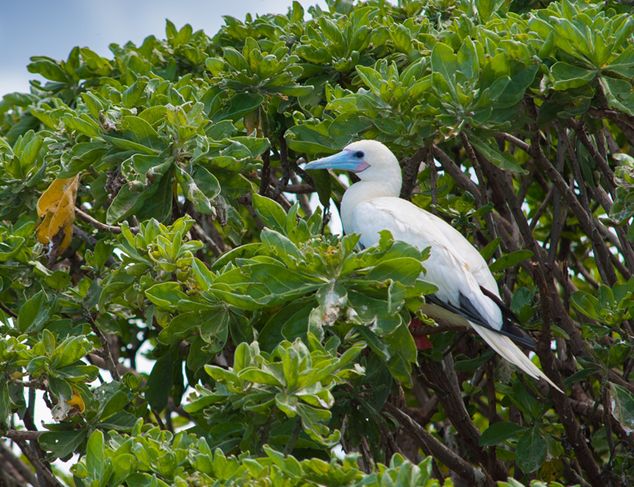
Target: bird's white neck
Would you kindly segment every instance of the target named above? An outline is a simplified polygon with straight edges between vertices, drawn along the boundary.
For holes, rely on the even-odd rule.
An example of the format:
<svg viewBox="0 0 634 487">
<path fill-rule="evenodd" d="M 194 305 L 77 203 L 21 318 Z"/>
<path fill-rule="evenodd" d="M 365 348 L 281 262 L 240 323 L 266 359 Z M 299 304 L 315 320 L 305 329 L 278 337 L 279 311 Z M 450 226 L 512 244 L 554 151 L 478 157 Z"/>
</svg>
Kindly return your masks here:
<svg viewBox="0 0 634 487">
<path fill-rule="evenodd" d="M 381 197 L 399 197 L 401 188 L 401 178 L 399 171 L 398 178 L 388 179 L 381 182 L 375 181 L 360 181 L 350 186 L 344 194 L 341 204 L 341 218 L 345 233 L 352 233 L 356 231 L 354 227 L 352 213 L 355 207 L 360 203 Z"/>
</svg>

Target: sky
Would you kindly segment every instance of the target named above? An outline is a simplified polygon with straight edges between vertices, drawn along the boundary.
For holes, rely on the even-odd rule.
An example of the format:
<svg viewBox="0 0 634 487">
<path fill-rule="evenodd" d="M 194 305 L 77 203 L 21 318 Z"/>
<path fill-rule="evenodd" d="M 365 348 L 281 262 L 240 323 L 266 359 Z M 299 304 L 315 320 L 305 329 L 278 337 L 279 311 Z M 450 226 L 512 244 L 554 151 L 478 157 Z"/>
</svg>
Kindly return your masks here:
<svg viewBox="0 0 634 487">
<path fill-rule="evenodd" d="M 101 55 L 109 56 L 108 45 L 113 42 L 120 44 L 130 41 L 138 44 L 147 36 L 152 34 L 164 38 L 165 19 L 169 19 L 179 27 L 186 23 L 191 24 L 195 30 L 202 29 L 211 37 L 223 24 L 222 16 L 227 15 L 242 19 L 246 14 L 285 13 L 293 0 L 235 0 L 231 1 L 209 0 L 60 0 L 55 1 L 45 0 L 15 1 L 6 0 L 0 4 L 0 96 L 13 91 L 29 91 L 28 81 L 34 76 L 25 69 L 31 56 L 42 55 L 64 60 L 74 46 L 88 47 Z M 316 4 L 325 5 L 324 0 L 299 0 L 304 7 Z"/>
</svg>

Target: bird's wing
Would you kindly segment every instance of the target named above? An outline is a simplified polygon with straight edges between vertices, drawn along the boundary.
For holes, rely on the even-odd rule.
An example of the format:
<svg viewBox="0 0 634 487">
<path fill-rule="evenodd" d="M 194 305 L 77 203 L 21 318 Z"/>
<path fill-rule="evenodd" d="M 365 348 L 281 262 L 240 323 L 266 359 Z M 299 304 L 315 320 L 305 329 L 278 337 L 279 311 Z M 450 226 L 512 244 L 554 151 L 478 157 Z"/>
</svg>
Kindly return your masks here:
<svg viewBox="0 0 634 487">
<path fill-rule="evenodd" d="M 465 300 L 471 304 L 485 323 L 496 329 L 502 329 L 502 314 L 496 303 L 482 293 L 480 285 L 499 297 L 497 284 L 486 263 L 479 253 L 463 235 L 441 219 L 403 199 L 391 197 L 382 197 L 366 201 L 357 205 L 353 211 L 352 220 L 346 227 L 346 231 L 361 234 L 361 244 L 367 247 L 376 244 L 380 238 L 379 231 L 389 230 L 395 239 L 406 242 L 422 250 L 427 247 L 431 248 L 430 258 L 423 264 L 426 270 L 425 279 L 439 287 L 436 295 L 440 300 L 459 308 L 463 307 Z"/>
</svg>

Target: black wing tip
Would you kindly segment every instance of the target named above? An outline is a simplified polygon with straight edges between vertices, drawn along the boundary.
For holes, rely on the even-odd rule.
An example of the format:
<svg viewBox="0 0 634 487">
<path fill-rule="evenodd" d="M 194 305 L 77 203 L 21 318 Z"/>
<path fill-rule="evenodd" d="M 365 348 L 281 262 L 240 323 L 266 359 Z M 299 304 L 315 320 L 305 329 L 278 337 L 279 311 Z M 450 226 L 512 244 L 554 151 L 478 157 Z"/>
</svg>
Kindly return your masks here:
<svg viewBox="0 0 634 487">
<path fill-rule="evenodd" d="M 514 324 L 519 322 L 518 318 L 513 312 L 498 296 L 482 286 L 480 286 L 481 291 L 498 306 L 502 313 L 503 317 L 502 333 L 512 339 L 516 342 L 534 351 L 537 345 L 536 341 L 531 337 L 522 329 Z"/>
<path fill-rule="evenodd" d="M 505 319 L 503 324 L 502 331 L 503 333 L 517 343 L 522 345 L 532 351 L 536 350 L 537 342 L 525 332 L 517 326 L 512 323 L 507 319 Z"/>
<path fill-rule="evenodd" d="M 517 343 L 531 350 L 536 350 L 536 341 L 517 326 L 512 323 L 511 319 L 512 313 L 506 313 L 506 306 L 502 306 L 496 301 L 502 312 L 503 316 L 503 324 L 501 329 L 497 329 L 491 326 L 476 309 L 467 297 L 460 293 L 459 296 L 459 308 L 449 303 L 444 302 L 434 295 L 427 295 L 426 298 L 431 302 L 459 315 L 476 324 L 508 337 Z"/>
</svg>

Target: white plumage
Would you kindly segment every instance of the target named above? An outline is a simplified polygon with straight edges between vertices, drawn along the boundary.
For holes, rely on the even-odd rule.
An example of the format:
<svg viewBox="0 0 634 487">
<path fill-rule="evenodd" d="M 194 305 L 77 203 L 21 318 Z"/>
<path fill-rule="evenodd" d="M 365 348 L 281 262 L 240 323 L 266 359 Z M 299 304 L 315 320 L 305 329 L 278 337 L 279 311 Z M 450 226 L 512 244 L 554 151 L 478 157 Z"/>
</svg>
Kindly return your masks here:
<svg viewBox="0 0 634 487">
<path fill-rule="evenodd" d="M 490 329 L 454 315 L 471 326 L 497 353 L 532 377 L 544 379 L 555 388 L 561 391 L 515 344 L 509 337 L 498 332 L 503 326 L 503 315 L 497 304 L 482 292 L 482 287 L 499 297 L 498 286 L 484 259 L 465 237 L 444 221 L 432 214 L 399 197 L 402 181 L 400 167 L 396 158 L 388 148 L 379 142 L 370 140 L 362 140 L 349 145 L 340 153 L 309 163 L 305 169 L 343 169 L 355 172 L 361 179 L 345 192 L 341 206 L 341 217 L 345 233 L 359 233 L 361 244 L 365 247 L 374 245 L 378 242 L 381 230 L 389 230 L 395 240 L 403 241 L 420 249 L 431 247 L 430 257 L 424 264 L 426 271 L 423 278 L 437 286 L 438 290 L 435 295 L 438 301 L 457 309 L 464 308 L 465 303 L 473 307 Z"/>
</svg>

